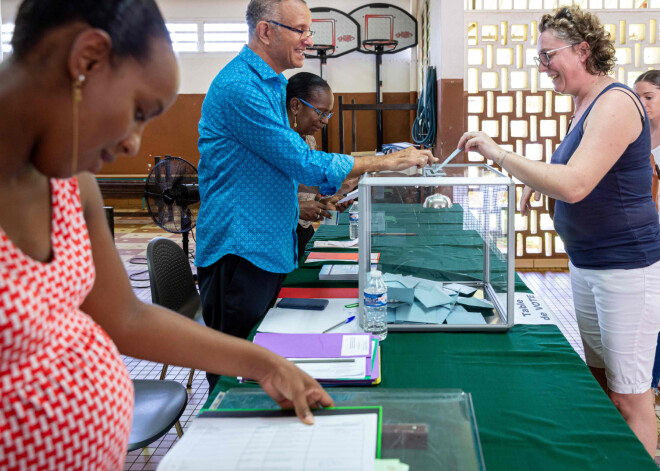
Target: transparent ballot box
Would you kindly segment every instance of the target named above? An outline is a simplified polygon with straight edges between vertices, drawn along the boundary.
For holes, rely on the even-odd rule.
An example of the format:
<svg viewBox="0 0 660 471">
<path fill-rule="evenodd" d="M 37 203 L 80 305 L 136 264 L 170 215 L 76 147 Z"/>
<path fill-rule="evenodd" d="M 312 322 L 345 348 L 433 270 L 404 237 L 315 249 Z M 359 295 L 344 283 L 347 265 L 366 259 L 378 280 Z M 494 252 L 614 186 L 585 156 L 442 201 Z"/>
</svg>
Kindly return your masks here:
<svg viewBox="0 0 660 471">
<path fill-rule="evenodd" d="M 470 394 L 457 389 L 442 390 L 416 389 L 330 388 L 326 391 L 331 395 L 337 407 L 382 406 L 381 447 L 380 459 L 396 459 L 409 466 L 410 471 L 429 470 L 458 471 L 485 471 L 485 466 L 475 413 Z M 245 389 L 233 388 L 217 397 L 210 409 L 279 409 L 278 405 L 260 389 Z"/>
<path fill-rule="evenodd" d="M 431 331 L 450 330 L 475 331 L 506 330 L 513 325 L 515 274 L 514 270 L 515 242 L 514 224 L 515 186 L 512 179 L 486 164 L 453 164 L 439 169 L 435 166 L 404 172 L 381 172 L 364 174 L 359 184 L 359 290 L 363 293 L 368 281 L 371 256 L 382 273 L 388 288 L 388 330 L 393 331 Z M 364 327 L 364 302 L 360 295 L 360 325 Z"/>
</svg>

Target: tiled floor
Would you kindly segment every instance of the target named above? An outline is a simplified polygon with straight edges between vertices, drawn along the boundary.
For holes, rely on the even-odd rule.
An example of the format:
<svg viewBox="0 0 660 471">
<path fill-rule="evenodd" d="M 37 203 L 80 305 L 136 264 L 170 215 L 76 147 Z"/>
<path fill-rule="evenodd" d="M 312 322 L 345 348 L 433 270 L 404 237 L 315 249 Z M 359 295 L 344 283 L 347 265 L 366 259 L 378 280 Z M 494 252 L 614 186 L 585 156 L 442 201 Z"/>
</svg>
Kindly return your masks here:
<svg viewBox="0 0 660 471">
<path fill-rule="evenodd" d="M 137 281 L 133 282 L 134 290 L 139 298 L 147 302 L 151 301 L 146 265 L 131 263 L 131 261 L 146 263 L 145 258 L 135 260 L 134 257 L 145 257 L 147 244 L 155 236 L 167 237 L 180 242 L 181 235 L 167 233 L 154 225 L 148 217 L 116 217 L 115 222 L 115 242 L 128 273 Z M 535 294 L 546 302 L 556 315 L 559 327 L 574 349 L 584 358 L 583 350 L 573 311 L 569 275 L 564 271 L 547 271 L 545 272 L 521 272 L 520 276 Z M 155 470 L 162 457 L 178 439 L 174 429 L 160 439 L 144 449 L 128 453 L 124 470 Z M 204 372 L 195 372 L 192 388 L 189 391 L 188 405 L 181 419 L 184 431 L 206 400 L 208 390 Z M 124 358 L 132 378 L 159 379 L 162 365 L 127 357 Z M 173 379 L 186 384 L 190 369 L 169 367 L 166 379 Z M 190 240 L 190 247 L 194 252 L 194 241 Z M 656 406 L 656 414 L 660 415 L 660 407 Z M 656 461 L 660 462 L 660 457 L 656 457 Z"/>
</svg>

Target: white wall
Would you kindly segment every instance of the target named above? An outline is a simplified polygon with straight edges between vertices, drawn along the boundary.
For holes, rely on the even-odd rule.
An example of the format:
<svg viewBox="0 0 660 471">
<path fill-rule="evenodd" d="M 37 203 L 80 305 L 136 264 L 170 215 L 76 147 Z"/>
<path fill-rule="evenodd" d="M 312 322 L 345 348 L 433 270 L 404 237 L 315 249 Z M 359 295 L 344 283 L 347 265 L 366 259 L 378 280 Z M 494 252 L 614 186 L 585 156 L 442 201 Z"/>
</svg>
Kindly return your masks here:
<svg viewBox="0 0 660 471">
<path fill-rule="evenodd" d="M 463 79 L 465 68 L 464 62 L 465 52 L 464 9 L 463 2 L 456 0 L 431 0 L 429 8 L 430 27 L 430 34 L 429 61 L 431 66 L 436 66 L 438 79 Z"/>
<path fill-rule="evenodd" d="M 375 92 L 375 55 L 355 52 L 334 59 L 329 59 L 326 68 L 326 77 L 335 92 L 346 93 Z M 244 21 L 248 0 L 156 0 L 167 21 L 178 21 L 208 19 L 215 20 Z M 224 53 L 208 53 L 204 54 L 180 54 L 181 74 L 181 84 L 180 93 L 206 93 L 212 80 L 218 71 L 233 58 L 234 54 Z M 416 64 L 416 49 L 412 48 L 393 55 L 383 54 L 382 80 L 384 92 L 407 92 L 417 88 Z M 347 13 L 362 5 L 372 3 L 376 0 L 306 0 L 309 8 L 328 6 Z M 2 0 L 1 6 L 2 10 L 1 14 L 5 22 L 12 22 L 21 0 Z M 416 0 L 387 0 L 387 2 L 403 9 L 416 16 Z M 287 72 L 288 76 L 301 70 L 320 74 L 320 62 L 315 59 L 307 59 L 303 69 Z M 454 2 L 462 4 L 459 0 L 444 0 Z M 462 21 L 457 21 L 457 25 L 462 26 Z"/>
</svg>

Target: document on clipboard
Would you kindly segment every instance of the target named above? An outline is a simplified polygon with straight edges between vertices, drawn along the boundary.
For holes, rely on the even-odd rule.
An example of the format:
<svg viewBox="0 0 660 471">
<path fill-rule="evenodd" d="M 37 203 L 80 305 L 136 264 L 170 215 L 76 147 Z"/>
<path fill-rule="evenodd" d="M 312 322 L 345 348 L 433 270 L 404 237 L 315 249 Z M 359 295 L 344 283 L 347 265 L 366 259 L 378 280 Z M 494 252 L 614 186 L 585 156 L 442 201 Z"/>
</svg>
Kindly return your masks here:
<svg viewBox="0 0 660 471">
<path fill-rule="evenodd" d="M 344 407 L 314 410 L 314 425 L 305 425 L 296 417 L 294 411 L 268 410 L 203 410 L 193 422 L 182 438 L 170 451 L 159 464 L 158 471 L 227 471 L 239 469 L 280 470 L 284 469 L 307 470 L 331 469 L 337 471 L 373 470 L 376 458 L 380 457 L 382 406 Z"/>
</svg>

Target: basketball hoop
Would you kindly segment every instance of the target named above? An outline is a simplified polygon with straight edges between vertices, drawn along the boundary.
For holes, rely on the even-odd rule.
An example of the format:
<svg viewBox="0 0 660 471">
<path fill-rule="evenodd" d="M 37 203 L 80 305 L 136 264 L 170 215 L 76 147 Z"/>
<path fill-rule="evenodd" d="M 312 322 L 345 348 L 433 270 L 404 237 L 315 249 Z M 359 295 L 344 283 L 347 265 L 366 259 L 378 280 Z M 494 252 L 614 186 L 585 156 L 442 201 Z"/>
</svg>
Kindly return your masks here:
<svg viewBox="0 0 660 471">
<path fill-rule="evenodd" d="M 306 53 L 304 54 L 310 58 L 315 57 L 323 57 L 334 52 L 336 46 L 325 44 L 315 44 L 315 45 L 307 47 L 305 51 L 315 51 L 316 53 L 315 55 Z"/>
<path fill-rule="evenodd" d="M 363 41 L 362 40 L 362 45 L 365 49 L 370 50 L 379 51 L 383 52 L 395 49 L 399 42 L 395 40 L 385 39 L 368 39 Z"/>
</svg>

